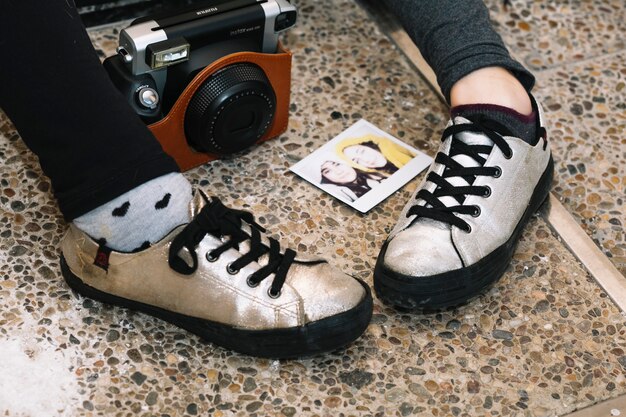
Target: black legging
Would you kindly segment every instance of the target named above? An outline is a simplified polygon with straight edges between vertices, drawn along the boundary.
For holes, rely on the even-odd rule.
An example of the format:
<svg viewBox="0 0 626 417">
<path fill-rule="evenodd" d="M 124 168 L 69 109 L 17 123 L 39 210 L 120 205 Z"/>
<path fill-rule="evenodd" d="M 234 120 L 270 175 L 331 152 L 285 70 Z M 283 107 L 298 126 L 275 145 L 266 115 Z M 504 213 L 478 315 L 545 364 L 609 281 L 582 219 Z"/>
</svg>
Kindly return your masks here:
<svg viewBox="0 0 626 417">
<path fill-rule="evenodd" d="M 39 158 L 42 169 L 50 179 L 61 210 L 67 220 L 71 220 L 151 179 L 178 170 L 173 160 L 164 153 L 160 145 L 114 87 L 102 67 L 75 9 L 68 0 L 3 0 L 0 6 L 0 49 L 5 54 L 0 62 L 0 106 L 15 125 L 26 144 Z M 391 9 L 399 15 L 407 30 L 437 74 L 439 82 L 446 97 L 455 82 L 473 70 L 488 66 L 500 66 L 510 69 L 529 90 L 535 80 L 520 64 L 511 59 L 499 36 L 491 28 L 487 10 L 481 0 L 386 0 Z"/>
<path fill-rule="evenodd" d="M 71 220 L 156 177 L 178 170 L 176 165 L 114 87 L 103 68 L 75 8 L 69 0 L 2 0 L 0 7 L 0 48 L 5 54 L 0 63 L 0 106 L 15 125 L 26 144 L 38 157 L 43 171 L 50 179 L 61 210 L 67 220 Z"/>
</svg>

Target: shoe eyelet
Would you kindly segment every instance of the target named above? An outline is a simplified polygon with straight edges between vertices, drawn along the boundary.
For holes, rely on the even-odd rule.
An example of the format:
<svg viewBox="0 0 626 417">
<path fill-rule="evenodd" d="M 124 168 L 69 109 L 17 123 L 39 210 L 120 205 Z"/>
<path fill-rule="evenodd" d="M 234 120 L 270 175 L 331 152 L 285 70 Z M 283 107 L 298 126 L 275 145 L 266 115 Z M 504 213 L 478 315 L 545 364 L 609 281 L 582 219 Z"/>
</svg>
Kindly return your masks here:
<svg viewBox="0 0 626 417">
<path fill-rule="evenodd" d="M 477 217 L 480 216 L 481 212 L 481 210 L 479 206 L 478 205 L 474 205 L 473 208 L 475 209 L 473 213 L 471 214 L 473 217 Z"/>
<path fill-rule="evenodd" d="M 206 257 L 207 261 L 212 262 L 216 262 L 219 258 L 219 256 L 215 256 L 210 252 L 209 251 L 206 255 Z"/>
<path fill-rule="evenodd" d="M 251 281 L 252 277 L 252 275 L 250 275 L 246 278 L 246 282 L 247 284 L 250 288 L 254 288 L 258 286 L 260 284 L 257 282 L 253 282 Z"/>
<path fill-rule="evenodd" d="M 239 273 L 239 269 L 234 269 L 232 268 L 230 263 L 226 266 L 226 270 L 229 274 L 234 275 L 235 275 Z"/>
<path fill-rule="evenodd" d="M 505 159 L 510 160 L 513 156 L 513 150 L 510 150 L 508 154 L 504 154 Z"/>
<path fill-rule="evenodd" d="M 482 197 L 487 198 L 490 196 L 491 196 L 492 191 L 490 187 L 488 186 L 482 186 L 486 189 L 485 190 Z"/>
<path fill-rule="evenodd" d="M 273 294 L 271 287 L 270 287 L 267 292 L 267 294 L 270 298 L 275 299 L 279 298 L 281 294 L 281 291 L 275 294 Z"/>
<path fill-rule="evenodd" d="M 461 229 L 462 230 L 466 233 L 471 233 L 472 229 L 470 225 L 468 223 L 466 227 Z"/>
<path fill-rule="evenodd" d="M 498 178 L 502 175 L 502 171 L 501 167 L 497 166 L 494 167 L 496 171 L 493 175 L 494 178 Z"/>
</svg>

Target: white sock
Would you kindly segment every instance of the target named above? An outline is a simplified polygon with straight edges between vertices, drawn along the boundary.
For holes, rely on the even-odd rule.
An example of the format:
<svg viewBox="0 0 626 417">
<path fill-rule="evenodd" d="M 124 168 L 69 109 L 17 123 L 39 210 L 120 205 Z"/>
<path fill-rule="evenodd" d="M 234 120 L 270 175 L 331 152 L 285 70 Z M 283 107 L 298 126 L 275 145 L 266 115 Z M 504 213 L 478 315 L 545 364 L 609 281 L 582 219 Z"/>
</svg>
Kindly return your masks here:
<svg viewBox="0 0 626 417">
<path fill-rule="evenodd" d="M 132 252 L 144 249 L 159 241 L 177 226 L 189 222 L 189 206 L 192 196 L 192 190 L 191 185 L 181 173 L 170 173 L 154 179 L 137 187 L 101 206 L 77 218 L 73 222 L 76 226 L 97 241 L 105 242 L 106 246 L 114 250 L 124 252 Z"/>
</svg>

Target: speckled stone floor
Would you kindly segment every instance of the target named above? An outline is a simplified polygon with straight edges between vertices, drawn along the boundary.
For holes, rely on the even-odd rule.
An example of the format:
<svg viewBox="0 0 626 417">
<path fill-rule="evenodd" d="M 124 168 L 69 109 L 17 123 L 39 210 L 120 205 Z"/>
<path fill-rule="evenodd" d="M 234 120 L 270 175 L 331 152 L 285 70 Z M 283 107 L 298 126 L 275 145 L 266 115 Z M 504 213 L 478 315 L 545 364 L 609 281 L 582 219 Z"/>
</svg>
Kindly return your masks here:
<svg viewBox="0 0 626 417">
<path fill-rule="evenodd" d="M 73 294 L 60 277 L 57 246 L 65 227 L 35 158 L 25 147 L 9 121 L 0 113 L 0 367 L 0 416 L 38 416 L 35 410 L 46 410 L 44 415 L 91 416 L 409 416 L 557 416 L 626 392 L 626 319 L 538 216 L 526 229 L 509 271 L 495 287 L 463 308 L 433 314 L 412 314 L 392 310 L 375 301 L 375 316 L 365 335 L 347 349 L 322 357 L 293 361 L 262 360 L 239 355 L 203 342 L 167 323 L 130 311 L 101 304 Z M 285 135 L 230 159 L 217 161 L 193 170 L 186 175 L 197 186 L 223 199 L 228 204 L 254 211 L 260 223 L 293 248 L 323 254 L 345 270 L 371 282 L 371 273 L 379 248 L 417 182 L 413 182 L 364 216 L 324 194 L 286 171 L 288 167 L 361 117 L 431 154 L 436 150 L 447 109 L 384 35 L 352 1 L 300 1 L 301 21 L 283 40 L 295 52 L 290 127 Z M 568 152 L 560 161 L 573 160 L 577 173 L 560 172 L 556 190 L 572 209 L 618 211 L 615 189 L 600 192 L 584 189 L 584 198 L 574 193 L 578 174 L 613 182 L 610 175 L 623 176 L 613 161 L 623 135 L 615 130 L 616 142 L 594 146 L 598 160 L 584 151 L 586 145 L 573 132 L 607 132 L 611 127 L 600 124 L 620 115 L 601 117 L 585 107 L 585 100 L 595 104 L 593 86 L 606 89 L 605 97 L 624 101 L 615 90 L 625 75 L 617 55 L 593 61 L 574 62 L 566 74 L 556 67 L 539 74 L 547 103 L 561 103 L 549 110 L 555 121 L 554 152 Z M 115 46 L 114 28 L 91 33 L 94 43 L 108 55 Z M 575 68 L 597 68 L 593 83 L 578 80 L 581 90 L 569 91 Z M 591 234 L 615 239 L 617 233 L 596 219 Z M 579 101 L 588 118 L 575 117 L 564 100 Z M 615 77 L 603 72 L 603 61 L 613 63 Z M 24 401 L 7 403 L 7 392 L 23 396 Z"/>
<path fill-rule="evenodd" d="M 626 49 L 626 18 L 624 4 L 621 0 L 573 0 L 554 2 L 535 2 L 531 0 L 515 0 L 507 9 L 503 8 L 501 0 L 485 0 L 489 7 L 494 25 L 515 57 L 532 70 L 540 70 L 552 68 L 578 61 L 593 59 Z"/>
<path fill-rule="evenodd" d="M 549 122 L 556 165 L 556 185 L 553 191 L 620 271 L 626 276 L 626 237 L 624 233 L 626 214 L 624 199 L 626 187 L 626 30 L 626 5 L 622 0 L 545 2 L 536 2 L 531 0 L 513 1 L 513 5 L 504 11 L 500 0 L 488 0 L 488 4 L 497 30 L 515 57 L 534 71 L 537 78 L 536 95 L 543 101 Z"/>
</svg>

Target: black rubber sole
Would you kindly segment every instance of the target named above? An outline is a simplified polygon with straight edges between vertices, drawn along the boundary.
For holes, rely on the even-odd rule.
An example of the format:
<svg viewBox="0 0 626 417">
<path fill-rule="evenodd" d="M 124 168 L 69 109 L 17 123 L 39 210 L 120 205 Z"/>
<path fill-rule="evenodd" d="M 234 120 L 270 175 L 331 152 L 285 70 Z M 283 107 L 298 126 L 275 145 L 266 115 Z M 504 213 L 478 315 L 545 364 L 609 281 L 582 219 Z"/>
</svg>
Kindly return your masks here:
<svg viewBox="0 0 626 417">
<path fill-rule="evenodd" d="M 374 288 L 379 299 L 387 304 L 411 310 L 436 310 L 460 305 L 483 292 L 498 280 L 505 272 L 515 251 L 521 233 L 531 217 L 540 207 L 547 198 L 551 187 L 553 175 L 553 161 L 551 157 L 548 164 L 534 191 L 528 206 L 510 238 L 502 245 L 478 262 L 470 266 L 428 277 L 416 277 L 405 275 L 389 270 L 382 264 L 387 247 L 387 242 L 383 245 L 376 264 L 374 274 Z"/>
<path fill-rule="evenodd" d="M 341 348 L 356 340 L 366 329 L 371 319 L 373 307 L 372 295 L 368 285 L 357 279 L 366 291 L 365 297 L 357 306 L 343 313 L 298 327 L 270 330 L 245 330 L 219 323 L 180 314 L 139 302 L 134 301 L 103 292 L 86 284 L 70 270 L 63 256 L 60 257 L 62 275 L 70 287 L 82 295 L 105 303 L 119 306 L 142 312 L 169 322 L 201 337 L 206 341 L 240 353 L 259 357 L 287 359 L 311 356 Z"/>
</svg>

